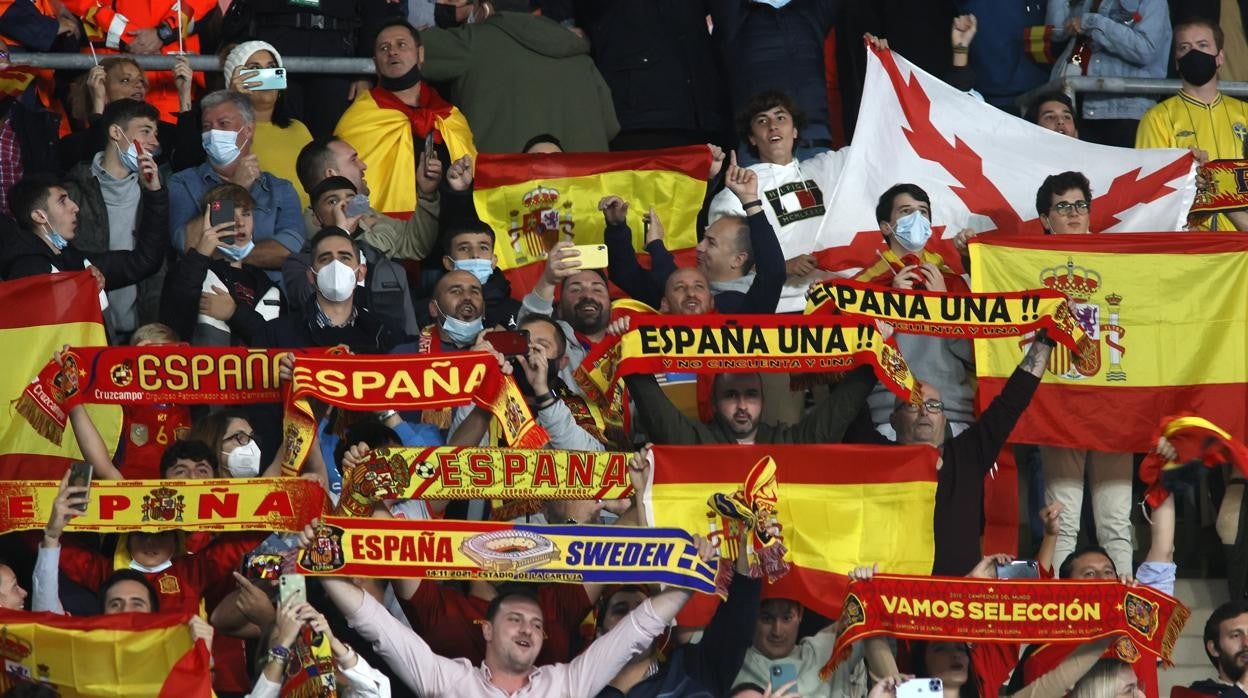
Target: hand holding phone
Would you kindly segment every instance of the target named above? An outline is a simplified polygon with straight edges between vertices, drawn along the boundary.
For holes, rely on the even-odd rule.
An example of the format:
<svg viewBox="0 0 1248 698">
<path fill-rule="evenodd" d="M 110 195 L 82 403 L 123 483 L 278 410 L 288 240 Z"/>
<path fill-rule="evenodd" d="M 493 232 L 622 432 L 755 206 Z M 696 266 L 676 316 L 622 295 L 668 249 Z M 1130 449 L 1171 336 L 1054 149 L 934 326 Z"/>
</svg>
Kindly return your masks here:
<svg viewBox="0 0 1248 698">
<path fill-rule="evenodd" d="M 916 678 L 907 681 L 897 686 L 896 694 L 897 698 L 922 698 L 943 696 L 944 692 L 942 679 L 936 678 Z"/>
<path fill-rule="evenodd" d="M 279 597 L 281 605 L 285 605 L 292 598 L 298 599 L 296 603 L 306 602 L 306 578 L 304 575 L 295 573 L 288 573 L 280 575 L 279 582 Z"/>
<path fill-rule="evenodd" d="M 427 163 L 431 161 L 436 155 L 434 140 L 434 135 L 431 129 L 425 137 L 424 148 L 424 161 Z"/>
<path fill-rule="evenodd" d="M 70 487 L 84 487 L 89 488 L 92 478 L 93 469 L 91 465 L 85 462 L 75 462 L 71 464 L 69 480 L 67 484 Z M 86 509 L 86 501 L 71 506 L 77 510 L 85 513 Z"/>
<path fill-rule="evenodd" d="M 1038 562 L 1034 560 L 1015 560 L 1007 564 L 996 566 L 997 576 L 998 579 L 1040 579 L 1038 566 Z"/>
<path fill-rule="evenodd" d="M 592 245 L 575 245 L 568 249 L 577 249 L 580 253 L 579 257 L 573 257 L 580 261 L 580 269 L 600 269 L 607 268 L 609 263 L 607 248 L 605 244 L 596 244 Z"/>
<path fill-rule="evenodd" d="M 286 89 L 287 85 L 287 80 L 284 68 L 264 68 L 254 70 L 254 76 L 247 78 L 247 83 L 251 91 L 282 90 Z"/>
<path fill-rule="evenodd" d="M 231 224 L 232 228 L 234 221 L 234 202 L 230 200 L 218 200 L 210 203 L 209 208 L 209 227 L 215 227 L 227 223 Z M 220 242 L 227 245 L 233 245 L 237 237 L 232 233 L 227 235 L 223 234 L 219 236 Z"/>
<path fill-rule="evenodd" d="M 490 331 L 484 335 L 484 339 L 491 344 L 494 348 L 505 356 L 527 356 L 530 348 L 530 336 L 527 330 Z"/>
</svg>

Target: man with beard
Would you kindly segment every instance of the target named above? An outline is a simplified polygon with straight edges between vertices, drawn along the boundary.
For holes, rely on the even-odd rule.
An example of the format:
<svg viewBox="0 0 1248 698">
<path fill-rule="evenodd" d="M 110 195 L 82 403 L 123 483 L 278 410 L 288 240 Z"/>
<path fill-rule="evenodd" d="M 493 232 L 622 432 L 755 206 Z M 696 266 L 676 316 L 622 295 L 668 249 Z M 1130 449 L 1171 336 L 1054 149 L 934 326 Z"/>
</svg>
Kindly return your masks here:
<svg viewBox="0 0 1248 698">
<path fill-rule="evenodd" d="M 354 146 L 368 169 L 375 173 L 370 203 L 377 210 L 388 214 L 412 212 L 417 209 L 416 169 L 418 157 L 417 151 L 431 134 L 438 161 L 452 163 L 466 156 L 476 157 L 472 133 L 463 114 L 420 79 L 425 52 L 418 31 L 404 20 L 394 19 L 383 23 L 373 43 L 373 58 L 379 85 L 359 94 L 338 122 L 334 135 Z"/>
<path fill-rule="evenodd" d="M 582 269 L 579 254 L 572 242 L 562 241 L 552 246 L 548 254 L 546 267 L 532 290 L 523 299 L 518 319 L 522 321 L 531 315 L 555 316 L 568 342 L 568 364 L 560 371 L 564 380 L 573 386 L 572 374 L 593 346 L 604 339 L 610 318 L 610 299 L 606 274 L 600 269 Z M 557 286 L 560 292 L 557 314 L 554 302 L 554 292 Z"/>
<path fill-rule="evenodd" d="M 1207 656 L 1218 672 L 1216 677 L 1196 682 L 1189 687 L 1195 694 L 1217 696 L 1224 698 L 1248 698 L 1248 678 L 1245 674 L 1248 669 L 1248 603 L 1238 600 L 1223 603 L 1211 613 L 1204 630 L 1204 645 Z"/>
<path fill-rule="evenodd" d="M 871 366 L 862 366 L 850 372 L 832 388 L 831 393 L 805 415 L 796 425 L 762 423 L 763 395 L 760 375 L 756 373 L 716 374 L 712 383 L 714 418 L 706 424 L 692 420 L 670 401 L 653 375 L 631 375 L 624 378 L 630 394 L 638 409 L 636 415 L 650 440 L 660 444 L 695 444 L 838 443 L 863 407 L 867 395 L 876 382 Z"/>
<path fill-rule="evenodd" d="M 484 297 L 481 283 L 471 272 L 456 270 L 447 273 L 436 283 L 434 295 L 429 304 L 429 312 L 436 325 L 426 328 L 421 338 L 421 353 L 465 351 L 472 349 L 483 329 Z"/>
</svg>

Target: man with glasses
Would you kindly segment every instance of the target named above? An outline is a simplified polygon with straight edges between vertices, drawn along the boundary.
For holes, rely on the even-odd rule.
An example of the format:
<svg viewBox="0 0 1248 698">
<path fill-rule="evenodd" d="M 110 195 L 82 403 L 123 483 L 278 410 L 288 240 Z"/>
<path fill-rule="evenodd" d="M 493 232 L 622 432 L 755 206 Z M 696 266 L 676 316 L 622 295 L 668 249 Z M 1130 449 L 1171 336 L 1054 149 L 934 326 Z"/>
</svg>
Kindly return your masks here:
<svg viewBox="0 0 1248 698">
<path fill-rule="evenodd" d="M 935 555 L 933 575 L 964 576 L 982 559 L 979 543 L 982 530 L 984 491 L 984 478 L 992 471 L 996 457 L 1038 386 L 1054 342 L 1041 330 L 1001 392 L 970 427 L 955 437 L 948 432 L 945 408 L 939 389 L 929 383 L 921 383 L 922 404 L 916 405 L 901 399 L 896 401 L 890 421 L 897 434 L 896 443 L 904 445 L 928 444 L 941 450 L 941 458 L 937 463 L 938 479 L 934 517 Z"/>
<path fill-rule="evenodd" d="M 1077 545 L 1084 494 L 1085 469 L 1092 491 L 1091 496 L 1097 539 L 1119 570 L 1132 570 L 1132 556 L 1130 515 L 1132 492 L 1133 461 L 1131 453 L 1111 453 L 1040 445 L 1047 502 L 1061 502 L 1063 507 L 1059 517 L 1059 530 L 1053 565 L 1058 568 Z M 1049 235 L 1089 234 L 1091 192 L 1088 178 L 1079 172 L 1069 171 L 1047 177 L 1037 192 L 1036 207 L 1042 224 Z"/>
</svg>

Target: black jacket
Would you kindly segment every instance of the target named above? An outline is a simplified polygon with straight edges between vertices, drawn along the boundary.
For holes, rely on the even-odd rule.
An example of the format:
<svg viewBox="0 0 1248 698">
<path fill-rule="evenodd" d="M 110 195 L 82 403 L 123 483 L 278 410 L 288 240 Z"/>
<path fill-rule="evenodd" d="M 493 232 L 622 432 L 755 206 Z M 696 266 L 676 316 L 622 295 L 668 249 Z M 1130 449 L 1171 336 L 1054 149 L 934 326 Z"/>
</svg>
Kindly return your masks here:
<svg viewBox="0 0 1248 698">
<path fill-rule="evenodd" d="M 646 129 L 678 129 L 700 132 L 730 142 L 732 128 L 721 66 L 714 53 L 706 24 L 709 8 L 706 0 L 574 0 L 575 21 L 588 35 L 594 61 L 610 89 L 621 130 Z"/>
<path fill-rule="evenodd" d="M 240 269 L 232 268 L 226 260 L 208 258 L 192 248 L 172 266 L 166 280 L 160 306 L 160 320 L 176 331 L 179 336 L 189 340 L 194 334 L 199 313 L 198 306 L 205 278 L 210 270 L 217 274 L 239 307 L 253 308 L 274 284 L 262 269 L 246 264 Z"/>
<path fill-rule="evenodd" d="M 288 313 L 268 322 L 253 310 L 239 306 L 229 323 L 231 330 L 248 346 L 271 348 L 290 348 L 331 347 L 346 344 L 355 354 L 369 354 L 386 353 L 398 343 L 388 326 L 366 310 L 356 305 L 358 313 L 353 324 L 343 327 L 321 327 L 317 320 L 317 307 L 315 304 L 300 313 Z"/>
<path fill-rule="evenodd" d="M 121 250 L 97 253 L 82 253 L 71 244 L 59 253 L 54 252 L 35 232 L 19 231 L 0 247 L 0 277 L 9 280 L 58 271 L 79 271 L 85 269 L 84 262 L 88 260 L 104 274 L 107 290 L 122 288 L 136 283 L 155 274 L 160 268 L 168 242 L 168 193 L 166 187 L 154 192 L 144 189 L 140 201 L 142 208 L 134 251 Z"/>
</svg>

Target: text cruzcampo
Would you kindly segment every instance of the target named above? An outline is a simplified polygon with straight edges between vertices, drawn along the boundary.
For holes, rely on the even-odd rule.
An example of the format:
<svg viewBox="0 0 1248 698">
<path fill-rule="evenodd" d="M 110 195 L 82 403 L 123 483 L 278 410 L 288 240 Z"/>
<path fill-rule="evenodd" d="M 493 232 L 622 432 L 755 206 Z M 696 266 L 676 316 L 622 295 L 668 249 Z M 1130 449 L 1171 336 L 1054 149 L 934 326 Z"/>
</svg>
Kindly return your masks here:
<svg viewBox="0 0 1248 698">
<path fill-rule="evenodd" d="M 565 563 L 569 565 L 602 566 L 645 566 L 666 567 L 674 550 L 674 544 L 666 543 L 609 542 L 599 541 L 573 541 L 568 546 Z"/>
</svg>

